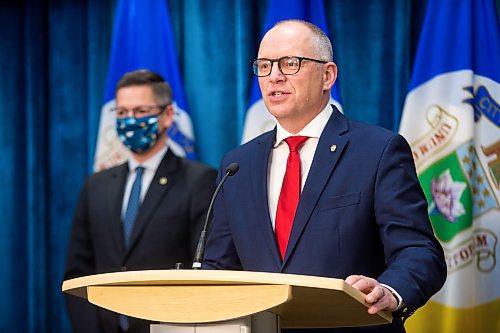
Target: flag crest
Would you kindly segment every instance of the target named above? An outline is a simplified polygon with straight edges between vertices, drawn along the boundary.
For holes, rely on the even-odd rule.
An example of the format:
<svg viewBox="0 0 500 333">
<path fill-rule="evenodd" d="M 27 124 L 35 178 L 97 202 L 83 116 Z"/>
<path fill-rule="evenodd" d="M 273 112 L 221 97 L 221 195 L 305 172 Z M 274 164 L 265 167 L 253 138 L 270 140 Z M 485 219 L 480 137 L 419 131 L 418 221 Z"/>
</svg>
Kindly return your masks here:
<svg viewBox="0 0 500 333">
<path fill-rule="evenodd" d="M 414 66 L 410 88 L 405 103 L 400 130 L 411 146 L 418 175 L 429 205 L 428 212 L 435 233 L 444 248 L 448 271 L 448 277 L 443 289 L 434 296 L 430 302 L 409 319 L 406 325 L 410 332 L 492 332 L 500 329 L 500 265 L 496 262 L 499 254 L 500 220 L 500 65 L 500 33 L 494 5 L 491 0 L 429 0 Z"/>
</svg>

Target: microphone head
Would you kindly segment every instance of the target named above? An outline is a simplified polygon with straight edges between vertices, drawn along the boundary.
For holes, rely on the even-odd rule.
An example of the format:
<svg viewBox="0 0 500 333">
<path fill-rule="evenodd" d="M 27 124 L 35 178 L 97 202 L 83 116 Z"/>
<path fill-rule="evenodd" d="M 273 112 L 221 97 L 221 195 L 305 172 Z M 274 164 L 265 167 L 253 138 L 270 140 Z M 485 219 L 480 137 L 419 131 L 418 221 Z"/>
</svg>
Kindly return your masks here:
<svg viewBox="0 0 500 333">
<path fill-rule="evenodd" d="M 239 168 L 239 164 L 234 162 L 230 164 L 226 170 L 226 173 L 230 175 L 228 176 L 232 176 L 238 172 Z"/>
</svg>

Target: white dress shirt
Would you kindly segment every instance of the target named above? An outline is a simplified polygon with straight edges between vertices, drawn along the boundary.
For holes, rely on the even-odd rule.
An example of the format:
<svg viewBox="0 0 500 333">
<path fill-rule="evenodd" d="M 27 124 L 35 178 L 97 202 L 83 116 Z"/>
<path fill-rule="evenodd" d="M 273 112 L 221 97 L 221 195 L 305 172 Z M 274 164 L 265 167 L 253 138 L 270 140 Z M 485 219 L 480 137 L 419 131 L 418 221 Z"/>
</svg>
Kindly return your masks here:
<svg viewBox="0 0 500 333">
<path fill-rule="evenodd" d="M 287 160 L 289 153 L 289 148 L 287 144 L 284 140 L 289 137 L 294 135 L 285 130 L 278 122 L 277 127 L 275 142 L 269 158 L 268 173 L 268 204 L 272 225 L 274 230 L 275 224 L 276 212 L 282 184 L 286 169 Z M 301 166 L 301 192 L 304 187 L 321 134 L 325 127 L 333 111 L 332 107 L 328 104 L 323 110 L 296 135 L 309 137 L 299 150 Z"/>
</svg>

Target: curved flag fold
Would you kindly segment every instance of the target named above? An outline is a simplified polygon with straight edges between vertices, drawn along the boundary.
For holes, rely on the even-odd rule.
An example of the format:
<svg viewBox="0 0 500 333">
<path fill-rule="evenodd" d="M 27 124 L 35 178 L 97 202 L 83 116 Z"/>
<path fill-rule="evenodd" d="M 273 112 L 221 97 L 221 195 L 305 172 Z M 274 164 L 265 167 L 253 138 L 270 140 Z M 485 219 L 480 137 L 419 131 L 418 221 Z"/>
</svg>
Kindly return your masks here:
<svg viewBox="0 0 500 333">
<path fill-rule="evenodd" d="M 418 48 L 409 91 L 405 101 L 400 131 L 411 145 L 418 175 L 429 204 L 429 216 L 435 233 L 444 248 L 448 270 L 448 279 L 443 288 L 435 296 L 406 323 L 409 332 L 497 332 L 500 327 L 500 266 L 499 262 L 500 214 L 500 31 L 493 0 L 429 0 Z"/>
</svg>

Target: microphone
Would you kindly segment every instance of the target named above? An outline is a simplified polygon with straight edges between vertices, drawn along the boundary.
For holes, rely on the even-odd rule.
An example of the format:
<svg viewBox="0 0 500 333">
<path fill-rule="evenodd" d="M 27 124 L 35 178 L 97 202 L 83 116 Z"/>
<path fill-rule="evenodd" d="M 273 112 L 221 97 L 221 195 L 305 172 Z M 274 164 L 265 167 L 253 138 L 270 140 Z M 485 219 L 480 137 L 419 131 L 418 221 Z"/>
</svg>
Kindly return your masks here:
<svg viewBox="0 0 500 333">
<path fill-rule="evenodd" d="M 223 185 L 228 177 L 235 175 L 238 171 L 239 167 L 238 163 L 231 163 L 227 168 L 225 174 L 219 183 L 214 193 L 209 206 L 206 217 L 203 229 L 200 236 L 192 266 L 193 269 L 197 269 L 201 268 L 204 255 L 205 247 L 207 239 L 207 232 L 209 220 L 213 209 L 213 205 L 218 194 Z"/>
</svg>

